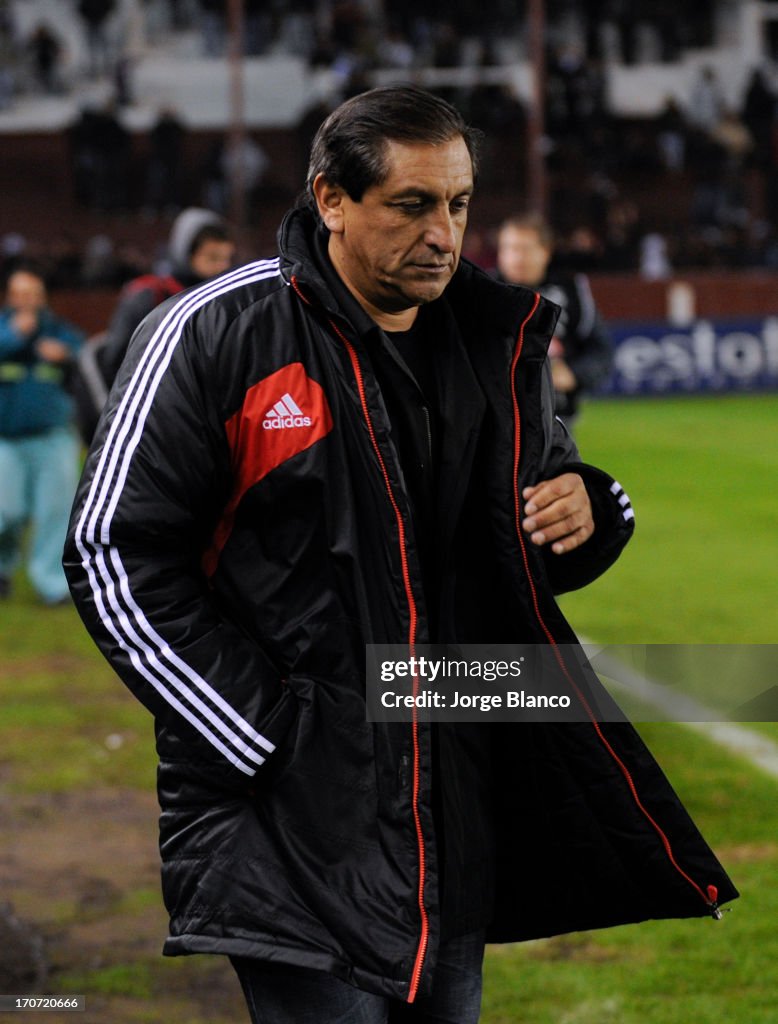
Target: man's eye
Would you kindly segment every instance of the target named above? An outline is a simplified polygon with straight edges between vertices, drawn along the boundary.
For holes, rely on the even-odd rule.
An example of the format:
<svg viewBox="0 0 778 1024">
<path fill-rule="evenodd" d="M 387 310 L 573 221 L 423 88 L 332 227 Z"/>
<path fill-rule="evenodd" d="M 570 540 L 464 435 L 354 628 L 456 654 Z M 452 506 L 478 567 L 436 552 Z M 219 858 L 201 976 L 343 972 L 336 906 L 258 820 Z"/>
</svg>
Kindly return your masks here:
<svg viewBox="0 0 778 1024">
<path fill-rule="evenodd" d="M 463 197 L 453 201 L 450 207 L 453 212 L 461 212 L 467 210 L 469 206 L 469 197 Z"/>
</svg>

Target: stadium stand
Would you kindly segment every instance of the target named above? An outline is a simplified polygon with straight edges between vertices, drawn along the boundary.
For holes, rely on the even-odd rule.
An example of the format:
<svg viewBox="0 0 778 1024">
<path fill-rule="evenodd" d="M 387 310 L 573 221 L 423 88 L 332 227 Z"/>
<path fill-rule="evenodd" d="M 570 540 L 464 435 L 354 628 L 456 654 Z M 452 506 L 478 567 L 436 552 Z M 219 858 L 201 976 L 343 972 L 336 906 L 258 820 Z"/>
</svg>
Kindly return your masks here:
<svg viewBox="0 0 778 1024">
<path fill-rule="evenodd" d="M 662 240 L 671 269 L 778 267 L 778 125 L 772 45 L 775 5 L 752 0 L 691 5 L 668 21 L 667 4 L 548 0 L 547 13 L 546 139 L 550 214 L 569 259 L 591 272 L 639 271 L 642 240 L 648 235 Z M 155 257 L 177 207 L 201 202 L 231 115 L 224 5 L 188 0 L 115 0 L 104 26 L 108 63 L 95 66 L 78 0 L 0 0 L 0 130 L 3 140 L 0 259 L 7 270 L 23 244 L 28 256 L 44 254 L 70 283 L 92 284 L 74 270 L 96 238 L 109 238 L 112 258 L 107 283 L 113 287 Z M 497 2 L 484 8 L 464 0 L 416 5 L 401 0 L 245 2 L 246 50 L 243 77 L 247 129 L 266 159 L 266 169 L 247 210 L 246 255 L 271 251 L 278 218 L 298 190 L 311 131 L 333 101 L 361 87 L 411 76 L 448 96 L 486 133 L 485 171 L 471 223 L 470 252 L 489 264 L 493 226 L 520 204 L 526 188 L 526 107 L 530 85 L 525 26 L 513 3 Z M 154 129 L 164 107 L 180 121 L 178 165 L 185 167 L 178 202 L 148 202 L 149 165 L 154 152 Z M 41 26 L 60 43 L 55 89 L 44 89 L 36 78 L 28 43 Z M 702 122 L 701 81 L 715 84 L 711 120 Z M 83 145 L 91 130 L 103 147 L 97 155 Z M 99 188 L 101 173 L 109 189 L 95 198 L 83 184 Z"/>
</svg>

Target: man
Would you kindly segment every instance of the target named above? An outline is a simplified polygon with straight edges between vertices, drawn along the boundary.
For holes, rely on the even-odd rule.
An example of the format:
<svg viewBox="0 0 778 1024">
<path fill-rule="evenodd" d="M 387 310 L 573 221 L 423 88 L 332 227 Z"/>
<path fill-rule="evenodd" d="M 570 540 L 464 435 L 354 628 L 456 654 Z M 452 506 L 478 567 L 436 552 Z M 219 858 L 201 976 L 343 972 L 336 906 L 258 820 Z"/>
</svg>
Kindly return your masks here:
<svg viewBox="0 0 778 1024">
<path fill-rule="evenodd" d="M 0 599 L 10 596 L 12 575 L 21 558 L 25 526 L 30 525 L 28 572 L 34 589 L 42 604 L 52 606 L 69 600 L 67 583 L 61 566 L 61 553 L 78 476 L 79 445 L 72 427 L 72 403 L 65 389 L 65 376 L 82 342 L 82 332 L 54 315 L 47 307 L 46 286 L 41 276 L 32 269 L 21 268 L 8 279 L 5 309 L 0 310 Z"/>
<path fill-rule="evenodd" d="M 144 318 L 163 301 L 191 286 L 217 276 L 230 268 L 235 256 L 235 245 L 231 238 L 228 226 L 220 216 L 206 209 L 191 207 L 182 211 L 174 221 L 168 241 L 168 257 L 171 272 L 166 274 L 147 273 L 130 281 L 123 289 L 107 331 L 97 336 L 82 350 L 73 382 L 73 392 L 76 399 L 78 425 L 86 444 L 91 443 L 105 400 L 127 350 L 132 334 Z"/>
<path fill-rule="evenodd" d="M 549 350 L 557 414 L 571 432 L 578 415 L 581 397 L 607 379 L 612 363 L 612 350 L 610 338 L 596 308 L 588 279 L 584 274 L 549 276 L 548 269 L 553 253 L 553 234 L 545 219 L 539 214 L 530 213 L 510 218 L 503 222 L 498 232 L 497 265 L 499 278 L 507 283 L 524 285 L 538 290 L 562 309 Z"/>
<path fill-rule="evenodd" d="M 307 204 L 289 213 L 280 230 L 280 257 L 246 266 L 161 307 L 136 335 L 84 475 L 65 555 L 73 593 L 86 624 L 125 681 L 157 716 L 164 890 L 172 920 L 166 953 L 219 952 L 233 958 L 255 1022 L 431 1020 L 471 1024 L 478 1019 L 484 941 L 507 941 L 649 917 L 710 913 L 735 891 L 629 726 L 538 727 L 366 722 L 365 644 L 440 641 L 574 642 L 551 591 L 583 585 L 613 562 L 633 529 L 630 504 L 607 474 L 585 465 L 553 416 L 543 357 L 556 311 L 536 294 L 501 285 L 459 258 L 474 178 L 475 138 L 454 108 L 416 87 L 390 87 L 355 96 L 329 115 L 313 141 Z"/>
</svg>

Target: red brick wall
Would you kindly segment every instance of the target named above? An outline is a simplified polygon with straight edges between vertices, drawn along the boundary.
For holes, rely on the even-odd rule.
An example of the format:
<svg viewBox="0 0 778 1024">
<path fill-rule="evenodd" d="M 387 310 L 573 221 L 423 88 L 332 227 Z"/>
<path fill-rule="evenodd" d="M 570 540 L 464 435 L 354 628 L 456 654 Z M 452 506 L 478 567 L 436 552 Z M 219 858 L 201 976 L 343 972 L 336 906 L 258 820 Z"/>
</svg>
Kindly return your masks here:
<svg viewBox="0 0 778 1024">
<path fill-rule="evenodd" d="M 755 271 L 737 274 L 713 272 L 683 274 L 669 281 L 653 282 L 642 281 L 631 275 L 592 275 L 591 282 L 596 302 L 603 316 L 611 320 L 660 320 L 668 318 L 668 291 L 677 281 L 689 284 L 694 292 L 696 316 L 701 317 L 721 318 L 778 315 L 778 273 Z"/>
</svg>

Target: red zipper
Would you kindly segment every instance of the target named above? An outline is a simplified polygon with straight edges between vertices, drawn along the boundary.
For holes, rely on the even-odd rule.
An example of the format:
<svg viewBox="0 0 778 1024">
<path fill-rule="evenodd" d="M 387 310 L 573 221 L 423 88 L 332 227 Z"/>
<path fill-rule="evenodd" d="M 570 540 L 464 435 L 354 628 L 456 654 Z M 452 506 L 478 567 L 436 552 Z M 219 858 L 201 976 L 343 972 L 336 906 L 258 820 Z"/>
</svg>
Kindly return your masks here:
<svg viewBox="0 0 778 1024">
<path fill-rule="evenodd" d="M 516 383 L 516 369 L 523 345 L 525 329 L 538 307 L 541 296 L 536 293 L 533 307 L 520 326 L 517 344 L 511 364 L 511 390 L 514 412 L 514 464 L 513 483 L 516 531 L 521 551 L 525 572 L 530 588 L 535 615 L 553 651 L 556 660 L 584 708 L 601 742 L 623 775 L 636 805 L 657 834 L 673 867 L 702 898 L 714 917 L 718 918 L 722 916 L 717 904 L 718 894 L 717 888 L 710 884 L 705 892 L 678 864 L 667 836 L 642 803 L 630 771 L 614 750 L 602 731 L 600 725 L 584 696 L 568 671 L 558 645 L 542 617 L 534 581 L 531 574 L 523 532 L 521 528 L 519 481 L 519 468 L 521 441 L 520 414 Z"/>
<path fill-rule="evenodd" d="M 352 345 L 334 321 L 329 319 L 330 326 L 345 347 L 351 361 L 364 417 L 372 445 L 380 467 L 384 482 L 397 522 L 403 580 L 409 611 L 409 623 L 408 642 L 410 656 L 414 658 L 418 618 L 416 604 L 410 578 L 406 545 L 405 525 L 391 485 L 385 463 L 376 438 L 367 403 L 363 378 L 357 355 Z M 412 972 L 407 1002 L 414 1002 L 418 989 L 428 943 L 429 925 L 424 899 L 426 862 L 426 853 L 419 809 L 420 777 L 420 753 L 418 727 L 418 711 L 415 705 L 412 712 L 413 772 L 412 807 L 418 847 L 419 867 L 419 878 L 417 898 L 421 921 L 421 934 Z M 296 292 L 306 304 L 311 305 L 300 290 L 296 278 L 292 277 L 291 282 Z M 417 696 L 419 683 L 418 676 L 413 676 L 413 695 Z"/>
</svg>

